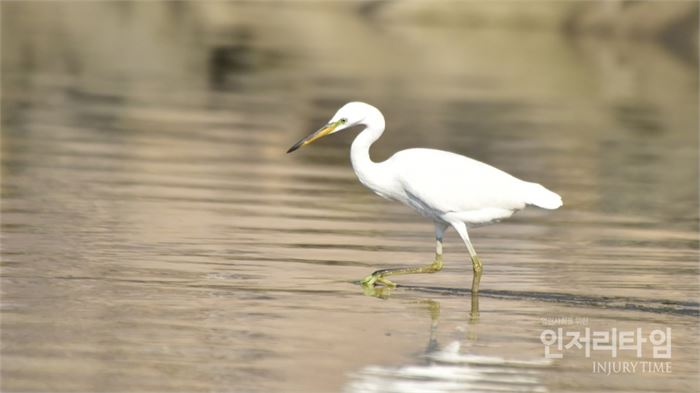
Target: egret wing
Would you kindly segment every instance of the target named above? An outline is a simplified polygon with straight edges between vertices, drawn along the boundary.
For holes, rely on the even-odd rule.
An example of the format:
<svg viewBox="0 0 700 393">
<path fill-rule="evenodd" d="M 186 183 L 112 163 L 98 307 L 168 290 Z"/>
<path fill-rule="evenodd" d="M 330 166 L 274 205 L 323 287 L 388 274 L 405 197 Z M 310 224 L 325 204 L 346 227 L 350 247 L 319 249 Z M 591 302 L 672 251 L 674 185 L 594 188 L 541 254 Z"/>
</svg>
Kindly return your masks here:
<svg viewBox="0 0 700 393">
<path fill-rule="evenodd" d="M 438 213 L 477 211 L 483 209 L 497 209 L 516 210 L 524 208 L 525 203 L 520 195 L 524 182 L 494 167 L 458 154 L 432 149 L 409 149 L 397 153 L 390 158 L 392 167 L 397 171 L 399 181 L 407 197 Z"/>
</svg>

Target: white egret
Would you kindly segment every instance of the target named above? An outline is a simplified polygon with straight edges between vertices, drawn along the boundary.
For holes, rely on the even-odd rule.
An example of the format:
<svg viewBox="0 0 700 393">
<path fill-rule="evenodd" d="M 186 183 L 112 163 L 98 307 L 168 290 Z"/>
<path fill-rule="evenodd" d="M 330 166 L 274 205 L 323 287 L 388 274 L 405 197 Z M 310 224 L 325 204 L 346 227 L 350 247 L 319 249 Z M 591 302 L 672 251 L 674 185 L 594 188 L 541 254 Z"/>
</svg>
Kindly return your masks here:
<svg viewBox="0 0 700 393">
<path fill-rule="evenodd" d="M 351 102 L 343 105 L 325 126 L 304 138 L 289 149 L 288 153 L 328 135 L 356 126 L 365 126 L 351 145 L 351 160 L 353 168 L 360 182 L 383 198 L 402 202 L 435 222 L 436 250 L 435 260 L 428 266 L 378 270 L 361 281 L 363 285 L 373 287 L 377 282 L 391 288 L 396 285 L 385 277 L 389 275 L 438 272 L 443 268 L 442 246 L 443 234 L 448 227 L 453 227 L 465 243 L 471 258 L 474 275 L 472 291 L 477 292 L 483 266 L 468 236 L 468 228 L 492 223 L 509 217 L 527 205 L 533 205 L 546 209 L 556 209 L 563 204 L 560 196 L 539 184 L 524 181 L 487 164 L 451 152 L 422 148 L 407 149 L 396 153 L 384 162 L 372 162 L 369 153 L 370 147 L 385 131 L 385 119 L 377 108 L 363 102 Z"/>
</svg>

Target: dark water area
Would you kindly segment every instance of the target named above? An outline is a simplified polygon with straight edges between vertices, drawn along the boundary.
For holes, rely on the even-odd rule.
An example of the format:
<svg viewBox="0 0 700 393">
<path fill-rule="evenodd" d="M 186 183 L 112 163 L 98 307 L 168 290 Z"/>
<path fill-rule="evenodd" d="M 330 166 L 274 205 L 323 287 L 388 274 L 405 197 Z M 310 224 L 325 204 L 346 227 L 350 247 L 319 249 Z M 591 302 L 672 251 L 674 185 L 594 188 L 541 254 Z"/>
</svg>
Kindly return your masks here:
<svg viewBox="0 0 700 393">
<path fill-rule="evenodd" d="M 2 3 L 2 140 L 1 387 L 3 391 L 459 392 L 470 391 L 567 392 L 698 391 L 700 295 L 698 248 L 698 65 L 657 42 L 570 36 L 557 31 L 507 28 L 468 28 L 383 17 L 374 10 L 349 3 L 274 3 L 98 2 L 33 3 Z M 444 270 L 438 274 L 400 277 L 398 288 L 368 296 L 355 282 L 379 267 L 428 264 L 434 253 L 433 225 L 406 208 L 378 198 L 357 181 L 348 160 L 353 131 L 332 136 L 292 155 L 284 154 L 291 144 L 326 122 L 344 102 L 361 99 L 383 110 L 388 130 L 371 150 L 375 162 L 409 146 L 447 149 L 491 164 L 523 179 L 541 183 L 563 196 L 564 206 L 555 212 L 529 208 L 505 222 L 472 230 L 471 237 L 484 262 L 478 318 L 470 314 L 471 267 L 465 247 L 454 231 L 446 234 Z M 672 331 L 672 358 L 657 358 L 647 342 L 641 354 L 569 348 L 557 359 L 544 358 L 543 330 L 568 331 Z M 595 373 L 595 362 L 663 362 L 670 361 L 672 372 Z"/>
</svg>

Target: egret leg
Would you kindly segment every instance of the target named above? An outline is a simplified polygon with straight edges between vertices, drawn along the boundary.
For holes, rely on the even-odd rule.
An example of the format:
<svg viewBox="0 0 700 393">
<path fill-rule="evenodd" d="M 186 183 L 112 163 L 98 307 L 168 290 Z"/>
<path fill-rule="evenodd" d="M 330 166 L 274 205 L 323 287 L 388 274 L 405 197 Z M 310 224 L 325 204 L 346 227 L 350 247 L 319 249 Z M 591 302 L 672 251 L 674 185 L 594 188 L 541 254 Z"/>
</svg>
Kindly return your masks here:
<svg viewBox="0 0 700 393">
<path fill-rule="evenodd" d="M 447 227 L 445 224 L 436 222 L 435 224 L 436 242 L 436 253 L 434 261 L 429 265 L 418 267 L 409 267 L 377 270 L 370 275 L 364 278 L 361 282 L 362 285 L 372 287 L 378 283 L 388 287 L 394 287 L 397 285 L 386 278 L 387 276 L 408 274 L 427 273 L 434 273 L 443 269 L 443 256 L 442 241 L 444 232 Z"/>
<path fill-rule="evenodd" d="M 473 267 L 474 274 L 481 274 L 483 270 L 483 265 L 472 244 L 469 238 L 467 231 L 466 225 L 462 222 L 453 222 L 452 225 L 458 233 L 464 242 L 469 252 Z"/>
<path fill-rule="evenodd" d="M 473 267 L 473 276 L 471 292 L 472 298 L 472 307 L 471 314 L 472 318 L 478 317 L 479 313 L 478 298 L 478 294 L 481 276 L 483 271 L 483 265 L 474 248 L 470 241 L 467 231 L 466 225 L 463 222 L 459 221 L 451 223 L 460 236 L 463 240 L 469 252 Z"/>
</svg>

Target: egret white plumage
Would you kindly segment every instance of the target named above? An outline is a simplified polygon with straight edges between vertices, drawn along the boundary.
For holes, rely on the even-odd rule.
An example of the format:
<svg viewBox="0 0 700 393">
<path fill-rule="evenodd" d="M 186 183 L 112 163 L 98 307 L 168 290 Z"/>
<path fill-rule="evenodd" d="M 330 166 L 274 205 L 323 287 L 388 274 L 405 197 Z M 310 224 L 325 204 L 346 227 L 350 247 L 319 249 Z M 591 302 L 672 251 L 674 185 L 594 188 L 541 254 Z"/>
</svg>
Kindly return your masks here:
<svg viewBox="0 0 700 393">
<path fill-rule="evenodd" d="M 374 162 L 370 159 L 369 148 L 385 131 L 385 119 L 377 108 L 363 102 L 351 102 L 341 107 L 325 126 L 304 138 L 289 149 L 288 153 L 328 135 L 356 126 L 365 126 L 351 145 L 351 160 L 353 168 L 360 182 L 383 198 L 402 202 L 435 222 L 436 250 L 435 260 L 428 266 L 378 270 L 361 281 L 364 286 L 372 286 L 379 282 L 388 287 L 395 287 L 394 283 L 385 278 L 390 275 L 420 273 L 433 273 L 441 270 L 443 266 L 442 247 L 443 234 L 450 226 L 455 229 L 464 242 L 471 257 L 474 275 L 472 291 L 477 291 L 483 266 L 468 236 L 468 228 L 487 224 L 507 218 L 528 205 L 533 205 L 546 209 L 556 209 L 563 204 L 560 196 L 538 184 L 524 181 L 485 163 L 454 153 L 432 149 L 416 148 L 399 151 L 384 162 Z"/>
</svg>

